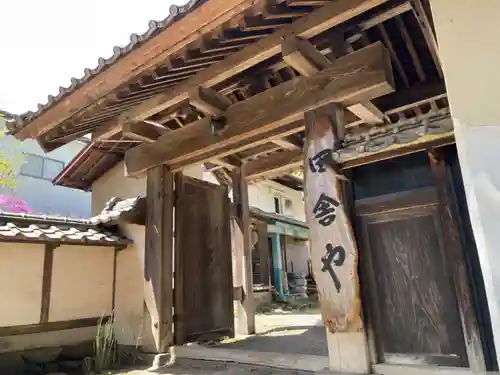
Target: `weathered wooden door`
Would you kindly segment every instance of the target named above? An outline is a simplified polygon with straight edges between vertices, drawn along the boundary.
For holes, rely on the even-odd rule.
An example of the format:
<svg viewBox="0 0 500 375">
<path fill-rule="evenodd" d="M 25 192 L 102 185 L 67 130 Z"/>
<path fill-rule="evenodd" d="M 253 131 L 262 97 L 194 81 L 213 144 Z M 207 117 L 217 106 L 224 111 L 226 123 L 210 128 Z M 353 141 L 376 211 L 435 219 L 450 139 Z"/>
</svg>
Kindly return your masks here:
<svg viewBox="0 0 500 375">
<path fill-rule="evenodd" d="M 175 276 L 174 280 L 175 296 L 175 307 L 174 331 L 177 344 L 234 335 L 233 289 L 232 276 L 230 226 L 230 207 L 227 188 L 179 174 L 176 178 L 175 233 Z"/>
<path fill-rule="evenodd" d="M 467 366 L 468 362 L 457 300 L 452 279 L 447 263 L 442 225 L 440 220 L 438 195 L 434 187 L 426 187 L 393 194 L 388 194 L 374 198 L 363 199 L 356 202 L 356 213 L 358 224 L 358 235 L 363 251 L 361 259 L 363 272 L 365 272 L 364 285 L 368 290 L 369 299 L 367 309 L 373 328 L 379 362 L 403 364 L 437 364 L 451 366 Z"/>
</svg>

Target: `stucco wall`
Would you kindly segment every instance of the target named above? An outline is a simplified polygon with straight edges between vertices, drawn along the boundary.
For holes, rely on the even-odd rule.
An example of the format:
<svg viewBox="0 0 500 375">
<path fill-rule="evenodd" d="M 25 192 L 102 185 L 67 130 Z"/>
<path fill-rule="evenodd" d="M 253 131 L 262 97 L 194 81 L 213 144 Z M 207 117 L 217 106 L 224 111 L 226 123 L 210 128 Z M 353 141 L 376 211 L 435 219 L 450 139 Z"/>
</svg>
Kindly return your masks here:
<svg viewBox="0 0 500 375">
<path fill-rule="evenodd" d="M 112 309 L 113 273 L 114 249 L 109 247 L 87 247 L 66 245 L 55 248 L 49 309 L 49 321 L 53 322 L 96 317 L 110 313 Z M 0 327 L 31 325 L 40 323 L 45 246 L 41 244 L 25 244 L 0 242 L 0 282 L 4 287 L 0 296 L 2 300 L 0 311 Z M 95 337 L 95 326 L 68 330 L 22 335 L 0 337 L 0 352 L 18 351 L 42 347 L 70 345 L 91 340 Z"/>
<path fill-rule="evenodd" d="M 78 246 L 60 246 L 54 250 L 51 295 L 49 314 L 49 321 L 60 321 L 93 317 L 97 317 L 110 314 L 112 310 L 113 282 L 114 248 L 110 247 Z"/>
<path fill-rule="evenodd" d="M 442 62 L 453 121 L 456 142 L 470 217 L 478 252 L 489 308 L 498 361 L 500 361 L 500 273 L 495 268 L 500 260 L 498 223 L 500 216 L 500 175 L 498 165 L 500 154 L 498 143 L 500 136 L 500 107 L 498 103 L 498 89 L 500 89 L 500 75 L 497 70 L 500 65 L 500 54 L 497 47 L 500 24 L 498 20 L 500 12 L 500 2 L 496 0 L 430 0 L 439 47 L 439 55 Z"/>
</svg>

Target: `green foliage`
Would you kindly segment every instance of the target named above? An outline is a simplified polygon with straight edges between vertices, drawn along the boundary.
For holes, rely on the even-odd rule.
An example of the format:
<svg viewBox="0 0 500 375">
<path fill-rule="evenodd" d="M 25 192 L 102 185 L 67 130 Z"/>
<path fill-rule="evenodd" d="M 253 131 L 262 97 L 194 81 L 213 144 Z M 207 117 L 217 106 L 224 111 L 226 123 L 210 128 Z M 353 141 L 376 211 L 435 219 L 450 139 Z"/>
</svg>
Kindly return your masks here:
<svg viewBox="0 0 500 375">
<path fill-rule="evenodd" d="M 19 152 L 16 152 L 15 147 L 13 147 L 7 150 L 0 149 L 0 188 L 4 188 L 13 189 L 16 187 L 16 176 L 18 168 L 23 164 L 23 154 Z M 0 129 L 0 137 L 5 136 L 5 129 Z"/>
</svg>

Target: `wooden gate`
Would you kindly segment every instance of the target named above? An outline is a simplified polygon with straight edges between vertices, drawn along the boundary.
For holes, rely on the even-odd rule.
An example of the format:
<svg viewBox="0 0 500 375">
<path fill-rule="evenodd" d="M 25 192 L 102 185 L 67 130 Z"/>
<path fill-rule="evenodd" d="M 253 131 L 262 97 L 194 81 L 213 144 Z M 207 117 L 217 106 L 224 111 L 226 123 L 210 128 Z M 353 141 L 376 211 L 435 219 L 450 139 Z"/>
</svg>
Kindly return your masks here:
<svg viewBox="0 0 500 375">
<path fill-rule="evenodd" d="M 175 276 L 174 280 L 175 296 L 174 312 L 175 310 L 174 329 L 176 345 L 185 343 L 234 335 L 234 322 L 230 224 L 230 206 L 227 188 L 178 174 L 176 178 L 175 233 Z"/>
</svg>

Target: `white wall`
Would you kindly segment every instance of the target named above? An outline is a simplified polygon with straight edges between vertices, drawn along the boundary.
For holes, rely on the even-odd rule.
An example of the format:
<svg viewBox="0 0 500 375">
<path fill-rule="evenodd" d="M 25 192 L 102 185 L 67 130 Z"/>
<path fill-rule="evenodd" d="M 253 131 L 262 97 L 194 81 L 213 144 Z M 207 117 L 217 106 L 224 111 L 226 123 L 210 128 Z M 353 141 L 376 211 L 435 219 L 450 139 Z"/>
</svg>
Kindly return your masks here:
<svg viewBox="0 0 500 375">
<path fill-rule="evenodd" d="M 500 138 L 500 107 L 499 103 L 500 79 L 498 68 L 500 64 L 500 52 L 497 46 L 500 33 L 500 2 L 496 0 L 430 0 L 439 48 L 439 55 L 442 61 L 459 157 L 470 217 L 482 270 L 491 318 L 497 357 L 500 362 L 500 272 L 496 266 L 500 261 L 500 232 L 498 228 L 500 217 L 500 171 L 497 164 L 500 159 L 500 150 L 498 142 Z"/>
<path fill-rule="evenodd" d="M 54 250 L 54 255 L 49 306 L 49 322 L 55 322 L 86 318 L 95 318 L 112 312 L 113 268 L 114 248 L 109 247 L 61 245 Z M 45 244 L 29 244 L 0 242 L 0 282 L 4 286 L 1 291 L 0 327 L 39 324 L 42 304 L 42 286 L 45 250 Z M 55 347 L 80 343 L 95 340 L 96 326 L 68 330 L 0 337 L 0 353 L 26 350 L 43 347 Z"/>
<path fill-rule="evenodd" d="M 292 201 L 292 207 L 291 211 L 286 211 L 282 214 L 301 221 L 305 221 L 304 203 L 302 197 L 302 192 L 294 190 L 278 183 L 271 181 L 263 181 L 249 186 L 249 202 L 251 207 L 255 207 L 267 212 L 274 213 L 275 211 L 274 197 L 281 197 L 289 199 Z"/>
</svg>

